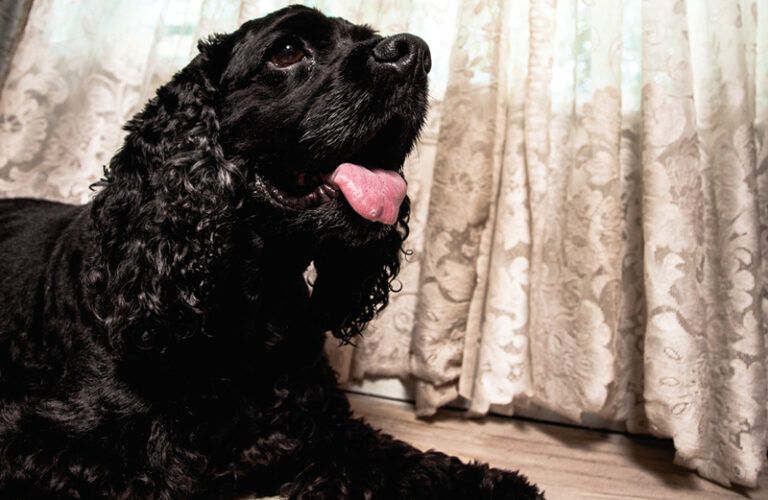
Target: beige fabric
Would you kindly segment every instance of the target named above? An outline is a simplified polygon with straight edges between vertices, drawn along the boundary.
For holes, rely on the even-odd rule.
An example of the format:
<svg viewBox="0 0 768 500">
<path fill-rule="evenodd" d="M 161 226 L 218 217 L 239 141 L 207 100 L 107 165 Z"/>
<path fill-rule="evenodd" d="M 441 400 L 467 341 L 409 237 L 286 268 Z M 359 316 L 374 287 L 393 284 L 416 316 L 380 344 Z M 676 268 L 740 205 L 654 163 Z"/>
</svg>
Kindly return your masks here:
<svg viewBox="0 0 768 500">
<path fill-rule="evenodd" d="M 410 31 L 422 35 L 433 49 L 432 108 L 423 141 L 406 166 L 413 205 L 411 255 L 400 278 L 404 288 L 370 329 L 351 361 L 350 376 L 413 376 L 417 382 L 417 411 L 425 415 L 461 395 L 474 415 L 537 405 L 577 421 L 590 415 L 625 424 L 630 431 L 673 437 L 678 461 L 717 481 L 753 485 L 766 454 L 766 318 L 768 311 L 768 6 L 764 0 L 460 0 L 316 2 L 327 12 L 378 27 L 384 33 Z M 114 1 L 36 0 L 0 100 L 0 193 L 82 201 L 122 137 L 119 127 L 157 87 L 190 58 L 199 35 L 226 29 L 290 2 L 223 0 L 126 0 Z M 349 353 L 338 358 L 350 365 Z"/>
<path fill-rule="evenodd" d="M 479 2 L 467 0 L 460 5 L 461 19 L 452 51 L 423 243 L 414 263 L 421 266 L 418 282 L 405 284 L 417 297 L 397 303 L 381 317 L 353 364 L 355 375 L 411 374 L 417 381 L 417 410 L 426 415 L 460 395 L 469 401 L 471 412 L 504 411 L 534 403 L 577 421 L 588 414 L 626 423 L 628 430 L 672 437 L 678 450 L 677 461 L 718 482 L 754 485 L 765 458 L 766 437 L 765 264 L 768 166 L 767 5 L 754 2 L 586 1 Z M 395 323 L 413 317 L 412 326 Z"/>
</svg>

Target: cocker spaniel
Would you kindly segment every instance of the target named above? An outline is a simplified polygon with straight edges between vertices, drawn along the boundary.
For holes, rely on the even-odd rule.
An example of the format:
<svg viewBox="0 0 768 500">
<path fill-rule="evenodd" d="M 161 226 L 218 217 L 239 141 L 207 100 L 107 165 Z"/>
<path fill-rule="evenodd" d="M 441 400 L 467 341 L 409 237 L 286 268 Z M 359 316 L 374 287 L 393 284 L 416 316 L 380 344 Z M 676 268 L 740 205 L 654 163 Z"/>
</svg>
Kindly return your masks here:
<svg viewBox="0 0 768 500">
<path fill-rule="evenodd" d="M 383 38 L 373 30 L 296 5 L 243 24 L 237 31 L 200 42 L 198 55 L 171 79 L 126 126 L 127 136 L 97 185 L 92 203 L 81 207 L 26 198 L 0 201 L 0 498 L 220 498 L 272 494 L 295 498 L 495 498 L 539 499 L 539 491 L 520 474 L 467 463 L 438 452 L 421 452 L 354 419 L 322 350 L 326 330 L 343 340 L 358 334 L 386 303 L 407 231 L 409 204 L 400 169 L 425 120 L 430 52 L 424 41 L 408 33 Z M 312 261 L 318 273 L 310 291 L 303 274 Z"/>
</svg>

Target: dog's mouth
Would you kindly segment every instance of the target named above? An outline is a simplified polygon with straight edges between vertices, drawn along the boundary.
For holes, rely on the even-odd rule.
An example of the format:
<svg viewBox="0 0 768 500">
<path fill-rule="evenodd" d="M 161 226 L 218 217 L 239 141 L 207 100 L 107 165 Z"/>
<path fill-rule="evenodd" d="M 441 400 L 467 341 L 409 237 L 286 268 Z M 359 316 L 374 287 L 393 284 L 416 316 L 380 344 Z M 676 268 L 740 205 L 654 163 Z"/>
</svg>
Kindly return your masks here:
<svg viewBox="0 0 768 500">
<path fill-rule="evenodd" d="M 400 141 L 402 123 L 398 120 L 392 120 L 366 140 L 360 141 L 363 145 L 347 156 L 348 160 L 340 162 L 329 161 L 327 166 L 318 168 L 309 172 L 286 169 L 272 180 L 269 190 L 275 200 L 284 207 L 296 210 L 305 210 L 315 208 L 342 196 L 357 214 L 370 221 L 391 225 L 397 221 L 400 207 L 406 195 L 407 184 L 399 171 L 403 160 L 393 153 L 402 148 L 392 147 L 393 141 Z"/>
</svg>

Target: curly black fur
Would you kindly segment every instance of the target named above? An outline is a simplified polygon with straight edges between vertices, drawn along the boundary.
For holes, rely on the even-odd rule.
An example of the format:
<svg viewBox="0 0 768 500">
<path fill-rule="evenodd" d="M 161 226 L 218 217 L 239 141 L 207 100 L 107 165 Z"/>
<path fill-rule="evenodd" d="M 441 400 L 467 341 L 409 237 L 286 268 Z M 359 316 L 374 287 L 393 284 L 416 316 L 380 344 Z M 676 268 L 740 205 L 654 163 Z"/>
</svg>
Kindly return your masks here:
<svg viewBox="0 0 768 500">
<path fill-rule="evenodd" d="M 417 137 L 425 115 L 428 48 L 414 37 L 407 40 L 422 65 L 404 76 L 380 61 L 384 40 L 372 30 L 294 6 L 244 24 L 238 31 L 201 42 L 199 55 L 179 73 L 128 124 L 124 146 L 112 159 L 91 205 L 73 206 L 44 201 L 15 199 L 0 202 L 0 486 L 1 498 L 229 498 L 247 494 L 277 494 L 296 498 L 536 498 L 539 492 L 521 476 L 433 452 L 422 453 L 354 419 L 322 351 L 325 330 L 344 340 L 359 334 L 387 301 L 407 233 L 408 201 L 403 203 L 397 224 L 390 226 L 363 220 L 341 196 L 300 207 L 281 195 L 302 188 L 304 175 L 322 176 L 343 161 L 398 170 Z M 287 43 L 302 46 L 305 57 L 288 68 L 276 67 L 273 54 Z M 313 261 L 318 274 L 311 293 L 302 274 Z"/>
</svg>

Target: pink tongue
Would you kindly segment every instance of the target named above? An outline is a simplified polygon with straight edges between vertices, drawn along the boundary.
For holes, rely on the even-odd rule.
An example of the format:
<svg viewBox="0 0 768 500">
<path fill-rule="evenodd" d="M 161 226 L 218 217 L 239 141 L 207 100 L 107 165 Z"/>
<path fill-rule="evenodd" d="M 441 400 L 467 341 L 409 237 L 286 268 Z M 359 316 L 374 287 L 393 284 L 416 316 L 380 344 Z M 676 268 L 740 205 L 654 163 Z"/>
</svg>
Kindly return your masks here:
<svg viewBox="0 0 768 500">
<path fill-rule="evenodd" d="M 351 207 L 362 217 L 369 220 L 391 225 L 397 221 L 400 206 L 406 194 L 406 184 L 403 178 L 396 172 L 387 170 L 370 170 L 364 167 L 349 163 L 343 163 L 337 167 L 331 177 L 331 182 L 341 190 Z"/>
</svg>

